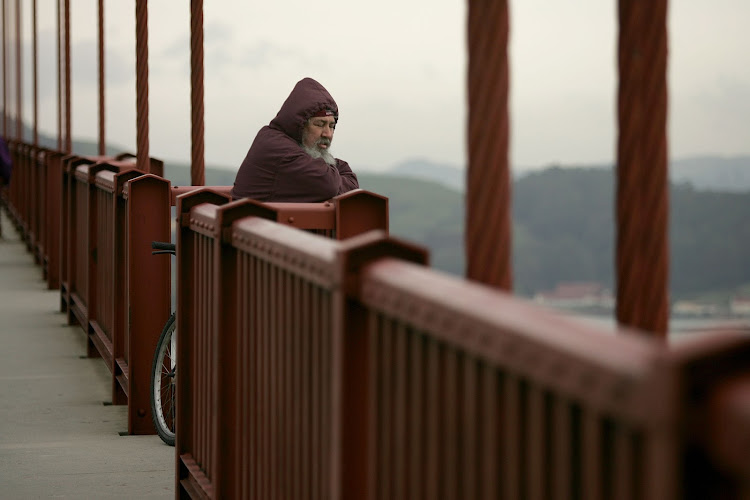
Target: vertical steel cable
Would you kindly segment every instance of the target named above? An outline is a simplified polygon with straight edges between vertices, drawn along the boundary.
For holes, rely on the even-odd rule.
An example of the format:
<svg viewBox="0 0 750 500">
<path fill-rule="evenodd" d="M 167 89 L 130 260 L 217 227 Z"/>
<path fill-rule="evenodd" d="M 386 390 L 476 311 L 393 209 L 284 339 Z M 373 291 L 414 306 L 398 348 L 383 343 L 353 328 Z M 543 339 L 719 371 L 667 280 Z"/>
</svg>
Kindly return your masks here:
<svg viewBox="0 0 750 500">
<path fill-rule="evenodd" d="M 149 151 L 149 128 L 148 115 L 149 111 L 148 94 L 148 21 L 147 0 L 136 0 L 136 65 L 137 121 L 137 168 L 146 172 L 150 172 Z"/>
<path fill-rule="evenodd" d="M 2 64 L 3 72 L 3 137 L 7 138 L 8 134 L 7 98 L 8 94 L 7 89 L 7 65 L 6 61 L 7 47 L 7 36 L 6 29 L 7 21 L 6 17 L 7 12 L 6 5 L 6 1 L 2 0 L 2 20 L 3 24 L 2 28 L 3 44 Z"/>
<path fill-rule="evenodd" d="M 509 79 L 508 57 L 509 13 L 507 0 L 470 0 L 468 7 L 468 44 L 469 48 L 468 77 L 469 114 L 468 119 L 468 149 L 469 157 L 467 191 L 466 244 L 467 278 L 506 290 L 512 289 L 511 248 L 510 184 L 508 153 L 509 139 L 509 111 L 508 107 Z"/>
<path fill-rule="evenodd" d="M 58 151 L 62 151 L 63 147 L 62 136 L 63 138 L 62 123 L 63 106 L 62 101 L 62 69 L 63 65 L 62 56 L 62 23 L 61 25 L 62 13 L 61 5 L 62 0 L 57 0 L 57 96 L 58 105 L 57 126 L 58 134 L 57 147 Z"/>
<path fill-rule="evenodd" d="M 22 29 L 21 22 L 21 7 L 20 0 L 16 0 L 16 10 L 15 14 L 16 22 L 16 102 L 17 109 L 16 124 L 16 136 L 18 140 L 23 141 L 22 104 L 22 62 L 21 58 L 22 54 L 21 47 L 21 33 Z"/>
<path fill-rule="evenodd" d="M 104 55 L 104 7 L 103 0 L 99 0 L 98 5 L 98 59 L 99 65 L 98 69 L 99 91 L 99 137 L 98 154 L 104 156 L 106 153 L 105 118 L 105 95 L 104 66 L 105 62 Z"/>
<path fill-rule="evenodd" d="M 191 185 L 198 186 L 205 185 L 204 133 L 204 74 L 203 33 L 203 0 L 191 0 L 191 142 L 192 150 L 191 173 Z"/>
<path fill-rule="evenodd" d="M 619 323 L 666 336 L 669 317 L 668 282 L 668 193 L 666 120 L 667 116 L 667 85 L 666 80 L 667 58 L 667 0 L 655 0 L 649 3 L 635 0 L 619 0 L 619 21 L 620 27 L 618 52 L 619 66 L 618 117 L 619 122 L 617 184 L 617 318 Z"/>
<path fill-rule="evenodd" d="M 64 51 L 65 63 L 64 67 L 65 73 L 65 142 L 64 147 L 66 152 L 71 153 L 72 151 L 71 101 L 71 72 L 70 39 L 70 7 L 69 0 L 64 0 Z"/>
<path fill-rule="evenodd" d="M 38 138 L 38 40 L 37 17 L 37 0 L 32 0 L 32 20 L 33 42 L 33 142 L 34 146 L 38 146 L 39 141 Z"/>
</svg>

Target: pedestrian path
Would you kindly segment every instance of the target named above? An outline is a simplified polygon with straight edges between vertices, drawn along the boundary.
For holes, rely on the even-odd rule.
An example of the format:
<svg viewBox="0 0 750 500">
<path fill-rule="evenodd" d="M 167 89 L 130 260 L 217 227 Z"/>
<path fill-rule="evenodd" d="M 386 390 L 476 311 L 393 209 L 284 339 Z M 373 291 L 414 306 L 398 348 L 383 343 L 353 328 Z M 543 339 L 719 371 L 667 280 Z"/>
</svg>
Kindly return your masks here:
<svg viewBox="0 0 750 500">
<path fill-rule="evenodd" d="M 111 375 L 101 358 L 86 358 L 86 338 L 80 326 L 67 326 L 65 314 L 60 313 L 60 290 L 48 290 L 41 270 L 3 212 L 0 245 L 0 499 L 64 498 L 87 499 L 114 498 L 174 498 L 175 449 L 164 445 L 157 436 L 127 436 L 126 407 L 111 405 Z"/>
</svg>

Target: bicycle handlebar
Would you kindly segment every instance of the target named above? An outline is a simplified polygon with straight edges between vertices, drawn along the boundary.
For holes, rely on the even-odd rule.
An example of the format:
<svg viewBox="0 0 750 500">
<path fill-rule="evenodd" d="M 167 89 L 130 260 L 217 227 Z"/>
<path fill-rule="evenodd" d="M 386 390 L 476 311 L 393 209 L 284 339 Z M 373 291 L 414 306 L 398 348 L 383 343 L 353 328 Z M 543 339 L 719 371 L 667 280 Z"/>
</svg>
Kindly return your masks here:
<svg viewBox="0 0 750 500">
<path fill-rule="evenodd" d="M 176 246 L 174 243 L 153 241 L 150 247 L 156 251 L 152 251 L 152 254 L 163 253 L 170 253 L 174 254 L 176 251 Z"/>
</svg>

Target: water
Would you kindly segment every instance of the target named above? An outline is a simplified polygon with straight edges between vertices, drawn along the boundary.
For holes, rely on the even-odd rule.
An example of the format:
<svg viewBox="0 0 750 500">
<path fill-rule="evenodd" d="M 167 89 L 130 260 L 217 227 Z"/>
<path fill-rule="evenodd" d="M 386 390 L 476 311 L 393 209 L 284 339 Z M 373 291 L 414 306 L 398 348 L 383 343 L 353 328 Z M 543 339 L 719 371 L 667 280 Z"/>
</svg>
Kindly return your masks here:
<svg viewBox="0 0 750 500">
<path fill-rule="evenodd" d="M 734 329 L 745 329 L 750 335 L 750 317 L 700 317 L 696 318 L 684 317 L 672 317 L 669 323 L 669 333 L 670 337 L 684 335 L 700 331 Z M 577 314 L 569 312 L 564 312 L 563 314 L 600 326 L 612 331 L 617 325 L 614 316 L 600 315 Z"/>
</svg>

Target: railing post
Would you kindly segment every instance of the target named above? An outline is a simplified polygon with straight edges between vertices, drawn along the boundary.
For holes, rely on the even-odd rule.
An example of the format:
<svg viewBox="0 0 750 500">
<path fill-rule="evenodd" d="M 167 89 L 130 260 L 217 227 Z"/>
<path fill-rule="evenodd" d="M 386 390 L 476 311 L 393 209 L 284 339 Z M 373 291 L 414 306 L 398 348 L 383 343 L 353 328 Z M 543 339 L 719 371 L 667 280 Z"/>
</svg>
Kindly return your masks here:
<svg viewBox="0 0 750 500">
<path fill-rule="evenodd" d="M 60 285 L 60 242 L 62 215 L 62 191 L 63 187 L 62 180 L 62 153 L 46 149 L 45 155 L 46 171 L 46 180 L 45 229 L 45 259 L 44 263 L 48 289 L 58 289 Z"/>
<path fill-rule="evenodd" d="M 219 429 L 234 429 L 238 423 L 235 418 L 238 409 L 235 394 L 239 361 L 236 356 L 239 328 L 236 321 L 238 304 L 237 289 L 237 276 L 240 271 L 237 266 L 237 249 L 230 244 L 232 227 L 234 222 L 246 217 L 258 217 L 278 222 L 278 212 L 272 208 L 250 199 L 244 199 L 228 203 L 217 210 L 217 225 L 221 234 L 220 243 L 216 249 L 215 275 L 219 281 L 215 296 L 216 313 L 214 331 L 221 332 L 220 338 L 215 336 L 216 344 L 213 349 L 217 356 L 213 366 L 218 367 L 217 382 L 217 420 Z M 231 433 L 219 432 L 216 457 L 216 476 L 213 482 L 216 498 L 235 498 L 239 492 L 234 491 L 237 474 L 244 474 L 236 468 L 238 454 L 242 451 L 237 441 Z"/>
<path fill-rule="evenodd" d="M 28 181 L 29 185 L 28 213 L 29 221 L 29 233 L 27 241 L 27 248 L 34 258 L 36 264 L 40 263 L 38 251 L 40 243 L 40 206 L 43 202 L 43 198 L 41 190 L 44 185 L 40 180 L 41 174 L 38 159 L 39 151 L 35 146 L 26 143 L 24 148 L 27 161 L 27 166 L 29 173 Z"/>
<path fill-rule="evenodd" d="M 128 204 L 123 194 L 124 188 L 127 182 L 144 173 L 136 169 L 118 172 L 114 177 L 113 202 L 114 245 L 113 266 L 114 271 L 112 296 L 113 306 L 112 346 L 113 350 L 112 403 L 118 405 L 128 403 L 127 388 L 128 390 L 126 354 L 126 345 L 128 333 L 128 241 Z"/>
<path fill-rule="evenodd" d="M 207 189 L 200 189 L 177 196 L 177 315 L 176 319 L 179 336 L 177 344 L 177 362 L 180 372 L 180 380 L 192 380 L 193 373 L 192 359 L 197 348 L 190 332 L 194 331 L 194 311 L 192 305 L 192 300 L 195 293 L 195 269 L 191 267 L 195 259 L 195 234 L 190 229 L 189 213 L 192 207 L 205 203 L 212 203 L 222 205 L 230 202 L 230 196 L 218 194 Z M 188 469 L 189 455 L 196 449 L 190 432 L 180 432 L 179 429 L 191 429 L 194 424 L 192 410 L 194 403 L 192 398 L 193 388 L 177 383 L 176 394 L 176 420 L 178 427 L 175 444 L 176 458 L 175 490 L 178 497 L 183 497 L 186 491 L 192 491 L 192 485 L 188 479 L 191 475 Z"/>
<path fill-rule="evenodd" d="M 334 413 L 341 428 L 340 435 L 341 447 L 336 466 L 339 497 L 343 499 L 354 498 L 368 498 L 368 492 L 374 488 L 370 471 L 373 450 L 369 448 L 371 419 L 370 398 L 375 397 L 371 392 L 372 385 L 370 379 L 373 372 L 370 366 L 371 333 L 367 313 L 359 300 L 362 273 L 368 264 L 384 257 L 395 258 L 424 265 L 428 264 L 430 254 L 423 248 L 383 237 L 385 233 L 381 231 L 372 231 L 346 240 L 340 252 L 344 278 L 345 308 L 342 315 L 343 327 L 342 344 L 338 366 L 340 371 L 335 381 L 341 385 L 341 399 Z"/>
<path fill-rule="evenodd" d="M 154 434 L 155 430 L 152 422 L 149 396 L 150 386 L 150 369 L 160 333 L 170 314 L 170 299 L 171 283 L 169 259 L 151 255 L 151 241 L 170 241 L 170 183 L 165 179 L 149 174 L 134 178 L 127 183 L 127 194 L 128 206 L 127 221 L 128 233 L 127 262 L 118 264 L 127 266 L 128 280 L 128 321 L 126 346 L 128 409 L 128 434 Z"/>
<path fill-rule="evenodd" d="M 41 267 L 43 273 L 43 277 L 46 281 L 45 259 L 46 247 L 46 215 L 47 193 L 46 194 L 47 183 L 46 179 L 47 173 L 47 165 L 44 159 L 44 150 L 36 145 L 32 145 L 34 170 L 34 190 L 36 198 L 35 209 L 35 224 L 34 228 L 35 242 L 33 253 L 35 259 L 35 263 Z"/>
<path fill-rule="evenodd" d="M 673 481 L 680 497 L 703 498 L 747 498 L 750 487 L 750 398 L 750 330 L 746 327 L 713 332 L 703 332 L 669 346 L 669 362 L 679 376 L 680 391 L 675 394 L 683 424 L 679 429 L 683 453 L 681 467 Z"/>
<path fill-rule="evenodd" d="M 375 229 L 387 232 L 389 228 L 388 211 L 388 198 L 368 191 L 360 190 L 354 190 L 338 196 L 333 199 L 336 207 L 336 239 L 343 239 Z"/>
<path fill-rule="evenodd" d="M 98 172 L 105 170 L 116 172 L 116 168 L 103 163 L 88 166 L 87 173 L 88 200 L 87 221 L 88 225 L 87 232 L 87 256 L 86 260 L 88 264 L 86 274 L 86 321 L 82 326 L 87 338 L 87 357 L 101 356 L 107 361 L 108 367 L 112 371 L 111 359 L 107 360 L 102 352 L 100 352 L 95 343 L 96 335 L 92 323 L 96 318 L 98 295 L 98 275 L 97 270 L 100 264 L 98 233 L 100 229 L 99 218 L 107 214 L 99 210 L 97 197 L 96 176 Z"/>
<path fill-rule="evenodd" d="M 62 218 L 61 228 L 62 232 L 61 243 L 61 284 L 62 304 L 61 311 L 66 312 L 68 324 L 75 324 L 78 320 L 73 312 L 72 304 L 76 269 L 76 243 L 79 238 L 85 237 L 84 228 L 79 228 L 76 221 L 77 215 L 77 199 L 78 195 L 76 189 L 75 172 L 78 165 L 85 164 L 93 164 L 92 160 L 72 155 L 64 156 L 63 179 L 63 204 L 61 212 Z"/>
<path fill-rule="evenodd" d="M 238 409 L 238 403 L 235 394 L 240 360 L 237 359 L 237 350 L 239 330 L 236 319 L 238 306 L 237 287 L 238 276 L 237 249 L 230 244 L 232 225 L 235 221 L 245 217 L 254 216 L 275 220 L 275 216 L 263 206 L 250 200 L 238 200 L 222 206 L 217 210 L 217 224 L 220 237 L 215 240 L 215 275 L 218 280 L 214 303 L 216 308 L 214 332 L 221 332 L 214 336 L 215 345 L 213 351 L 217 355 L 212 365 L 218 368 L 216 394 L 217 424 L 220 429 L 234 429 L 238 424 L 235 417 Z M 218 432 L 219 441 L 216 445 L 215 468 L 217 472 L 213 482 L 215 498 L 236 498 L 238 494 L 233 488 L 237 474 L 243 473 L 236 468 L 238 454 L 242 451 L 231 433 Z"/>
</svg>

